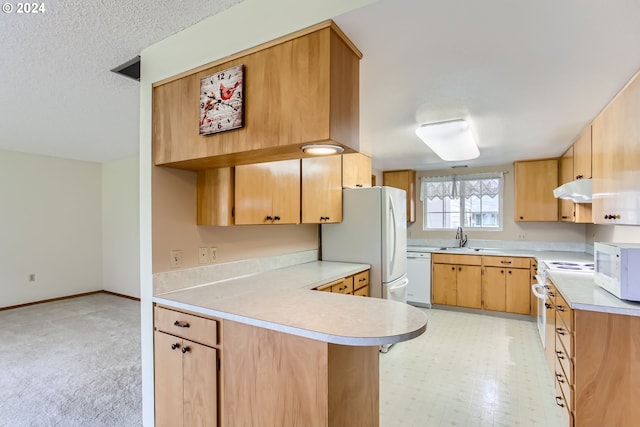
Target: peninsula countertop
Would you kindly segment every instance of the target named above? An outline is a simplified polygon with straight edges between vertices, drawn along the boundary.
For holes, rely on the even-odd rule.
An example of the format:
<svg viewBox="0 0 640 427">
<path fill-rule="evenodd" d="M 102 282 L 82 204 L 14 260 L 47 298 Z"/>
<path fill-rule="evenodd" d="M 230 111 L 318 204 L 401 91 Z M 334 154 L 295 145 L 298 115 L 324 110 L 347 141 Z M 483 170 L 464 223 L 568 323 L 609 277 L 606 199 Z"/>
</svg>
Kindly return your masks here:
<svg viewBox="0 0 640 427">
<path fill-rule="evenodd" d="M 427 317 L 421 310 L 406 304 L 389 300 L 315 291 L 311 289 L 324 284 L 369 269 L 370 265 L 337 262 L 316 261 L 310 262 L 165 293 L 154 296 L 153 302 L 167 306 L 317 340 L 337 344 L 356 346 L 372 346 L 402 342 L 420 336 L 426 329 Z"/>
</svg>

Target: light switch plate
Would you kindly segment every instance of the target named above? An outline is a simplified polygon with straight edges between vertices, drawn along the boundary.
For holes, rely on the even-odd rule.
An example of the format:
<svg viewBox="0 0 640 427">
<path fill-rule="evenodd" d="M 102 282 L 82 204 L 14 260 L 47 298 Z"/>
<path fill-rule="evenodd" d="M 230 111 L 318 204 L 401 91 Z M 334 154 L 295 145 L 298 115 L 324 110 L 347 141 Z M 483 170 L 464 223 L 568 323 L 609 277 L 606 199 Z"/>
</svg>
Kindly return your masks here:
<svg viewBox="0 0 640 427">
<path fill-rule="evenodd" d="M 171 250 L 170 253 L 170 259 L 171 267 L 173 268 L 177 268 L 181 267 L 182 263 L 182 251 L 180 250 Z"/>
</svg>

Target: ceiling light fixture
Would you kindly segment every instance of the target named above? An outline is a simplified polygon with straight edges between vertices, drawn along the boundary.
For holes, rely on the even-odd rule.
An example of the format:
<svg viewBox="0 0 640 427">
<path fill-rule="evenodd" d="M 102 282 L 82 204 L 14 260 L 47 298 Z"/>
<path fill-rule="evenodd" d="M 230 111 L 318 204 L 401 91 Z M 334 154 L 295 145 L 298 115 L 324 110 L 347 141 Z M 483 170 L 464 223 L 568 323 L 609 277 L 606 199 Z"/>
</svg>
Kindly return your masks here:
<svg viewBox="0 0 640 427">
<path fill-rule="evenodd" d="M 327 144 L 311 144 L 300 147 L 303 153 L 311 155 L 330 155 L 342 153 L 345 149 L 342 147 L 337 145 Z"/>
<path fill-rule="evenodd" d="M 444 161 L 460 161 L 473 159 L 478 157 L 480 153 L 473 136 L 469 125 L 466 120 L 460 119 L 453 120 L 435 123 L 424 124 L 416 129 L 417 136 Z"/>
</svg>

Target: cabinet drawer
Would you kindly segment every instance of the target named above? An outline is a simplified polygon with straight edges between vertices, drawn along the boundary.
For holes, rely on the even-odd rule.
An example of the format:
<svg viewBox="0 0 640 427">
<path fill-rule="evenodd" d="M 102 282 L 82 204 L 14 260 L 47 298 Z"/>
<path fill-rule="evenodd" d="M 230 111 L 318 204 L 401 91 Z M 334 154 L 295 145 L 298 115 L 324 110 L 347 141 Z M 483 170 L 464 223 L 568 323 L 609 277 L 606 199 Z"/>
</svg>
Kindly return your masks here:
<svg viewBox="0 0 640 427">
<path fill-rule="evenodd" d="M 210 346 L 214 346 L 218 344 L 218 323 L 217 321 L 161 307 L 156 306 L 154 312 L 154 325 L 157 330 L 203 344 Z"/>
<path fill-rule="evenodd" d="M 357 290 L 362 288 L 368 285 L 369 283 L 369 270 L 360 273 L 358 273 L 353 277 L 354 283 L 354 290 Z"/>
<path fill-rule="evenodd" d="M 561 344 L 570 358 L 573 358 L 574 353 L 573 348 L 573 343 L 572 334 L 566 329 L 562 323 L 557 321 L 559 317 L 556 311 L 556 342 Z"/>
<path fill-rule="evenodd" d="M 353 292 L 353 295 L 360 296 L 368 297 L 369 295 L 369 289 L 368 285 L 358 289 Z"/>
<path fill-rule="evenodd" d="M 564 298 L 558 292 L 555 300 L 556 308 L 556 316 L 557 320 L 556 323 L 558 326 L 562 326 L 558 321 L 558 317 L 560 319 L 570 334 L 573 333 L 573 326 L 572 311 Z"/>
<path fill-rule="evenodd" d="M 556 364 L 555 377 L 556 381 L 557 389 L 560 388 L 561 394 L 566 405 L 567 410 L 572 411 L 573 409 L 573 395 L 572 386 L 569 384 L 567 379 L 564 375 L 558 364 Z"/>
<path fill-rule="evenodd" d="M 562 408 L 563 418 L 565 422 L 563 426 L 570 427 L 574 427 L 574 422 L 573 413 L 564 396 L 562 388 L 560 383 L 557 381 L 555 382 L 556 388 L 556 394 L 555 401 L 556 399 L 556 404 Z"/>
<path fill-rule="evenodd" d="M 555 345 L 557 361 L 558 364 L 570 384 L 573 385 L 574 383 L 573 357 L 569 352 L 564 346 L 558 335 L 556 335 Z"/>
<path fill-rule="evenodd" d="M 332 290 L 333 283 L 329 283 L 315 288 L 315 290 L 327 292 L 331 292 Z"/>
<path fill-rule="evenodd" d="M 353 294 L 353 288 L 354 284 L 353 280 L 353 276 L 348 277 L 335 282 L 334 281 L 330 290 L 334 293 Z"/>
<path fill-rule="evenodd" d="M 530 269 L 531 265 L 530 258 L 516 257 L 489 256 L 488 256 L 483 256 L 483 265 L 486 266 L 507 267 L 512 268 L 523 268 Z"/>
<path fill-rule="evenodd" d="M 445 254 L 438 254 L 434 253 L 432 256 L 432 262 L 435 263 L 451 264 L 462 265 L 482 265 L 482 256 L 476 255 Z"/>
</svg>

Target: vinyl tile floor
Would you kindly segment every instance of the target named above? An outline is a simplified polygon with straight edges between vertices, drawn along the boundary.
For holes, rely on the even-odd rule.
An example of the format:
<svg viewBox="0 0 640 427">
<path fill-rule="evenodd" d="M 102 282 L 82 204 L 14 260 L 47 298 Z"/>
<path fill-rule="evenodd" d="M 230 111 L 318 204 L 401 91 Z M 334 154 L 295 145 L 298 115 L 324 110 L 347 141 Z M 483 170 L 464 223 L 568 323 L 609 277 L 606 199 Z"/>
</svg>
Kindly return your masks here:
<svg viewBox="0 0 640 427">
<path fill-rule="evenodd" d="M 396 345 L 380 357 L 380 427 L 507 426 L 564 427 L 562 409 L 555 404 L 555 387 L 540 344 L 535 322 L 487 315 L 437 309 L 423 309 L 428 317 L 427 331 L 419 337 Z"/>
</svg>

